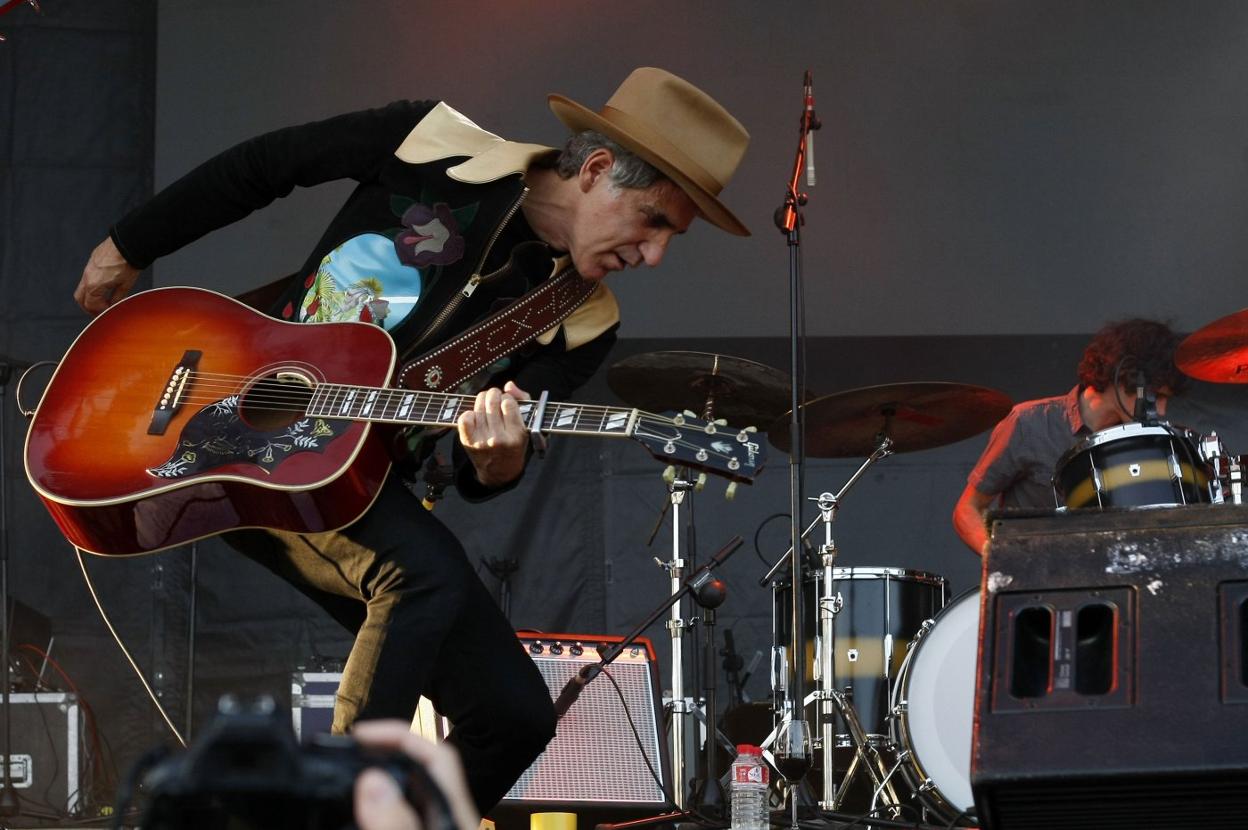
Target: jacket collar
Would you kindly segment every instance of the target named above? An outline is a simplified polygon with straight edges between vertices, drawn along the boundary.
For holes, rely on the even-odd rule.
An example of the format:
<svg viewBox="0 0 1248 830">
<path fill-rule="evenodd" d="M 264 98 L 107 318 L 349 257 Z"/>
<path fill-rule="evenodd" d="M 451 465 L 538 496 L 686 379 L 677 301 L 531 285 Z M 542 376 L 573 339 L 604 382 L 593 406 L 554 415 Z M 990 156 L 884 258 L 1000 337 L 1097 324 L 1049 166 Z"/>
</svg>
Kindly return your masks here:
<svg viewBox="0 0 1248 830">
<path fill-rule="evenodd" d="M 554 150 L 548 146 L 508 141 L 481 128 L 466 117 L 443 102 L 439 103 L 411 130 L 394 154 L 405 163 L 421 164 L 459 156 L 469 156 L 467 160 L 447 169 L 449 178 L 468 184 L 481 184 L 524 173 L 535 159 Z"/>
</svg>

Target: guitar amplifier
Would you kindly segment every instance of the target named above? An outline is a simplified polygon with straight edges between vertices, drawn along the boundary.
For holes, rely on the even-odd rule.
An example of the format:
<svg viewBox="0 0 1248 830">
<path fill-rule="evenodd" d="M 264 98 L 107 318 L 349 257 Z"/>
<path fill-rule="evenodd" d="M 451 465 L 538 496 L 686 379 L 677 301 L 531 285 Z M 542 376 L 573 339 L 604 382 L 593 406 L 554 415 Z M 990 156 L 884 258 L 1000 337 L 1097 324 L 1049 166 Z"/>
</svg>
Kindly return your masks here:
<svg viewBox="0 0 1248 830">
<path fill-rule="evenodd" d="M 654 649 L 649 639 L 639 638 L 586 687 L 558 724 L 557 735 L 491 814 L 500 829 L 527 827 L 530 812 L 575 812 L 585 828 L 602 821 L 618 821 L 660 813 L 670 808 L 670 762 L 661 720 L 662 709 Z M 584 667 L 599 661 L 600 653 L 623 638 L 605 635 L 523 634 L 519 637 L 548 685 L 553 700 L 567 682 Z"/>
<path fill-rule="evenodd" d="M 500 830 L 525 830 L 532 812 L 576 812 L 583 826 L 651 815 L 670 809 L 670 762 L 663 728 L 656 655 L 649 639 L 639 638 L 587 686 L 558 724 L 556 736 L 490 815 Z M 598 661 L 600 653 L 623 639 L 617 635 L 521 634 L 517 636 L 545 679 L 553 700 L 582 668 Z M 297 672 L 292 675 L 292 719 L 297 736 L 330 731 L 334 698 L 342 672 Z M 447 734 L 448 724 L 433 712 L 431 704 L 423 697 L 412 730 L 438 741 Z"/>
</svg>

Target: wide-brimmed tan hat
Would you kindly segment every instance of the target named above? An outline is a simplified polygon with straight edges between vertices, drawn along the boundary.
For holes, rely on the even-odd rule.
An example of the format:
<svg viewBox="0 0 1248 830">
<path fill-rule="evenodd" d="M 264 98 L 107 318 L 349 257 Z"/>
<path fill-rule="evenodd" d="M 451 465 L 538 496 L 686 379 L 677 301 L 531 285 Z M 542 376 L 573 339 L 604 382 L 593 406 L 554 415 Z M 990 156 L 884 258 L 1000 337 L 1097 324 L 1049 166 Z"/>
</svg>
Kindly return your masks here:
<svg viewBox="0 0 1248 830">
<path fill-rule="evenodd" d="M 747 236 L 750 232 L 717 198 L 741 161 L 750 138 L 743 126 L 711 97 L 685 80 L 661 69 L 644 67 L 634 70 L 617 89 L 601 110 L 595 112 L 559 94 L 548 95 L 549 105 L 556 116 L 573 131 L 590 130 L 600 132 L 653 165 L 678 185 L 694 202 L 709 222 L 733 234 Z"/>
</svg>

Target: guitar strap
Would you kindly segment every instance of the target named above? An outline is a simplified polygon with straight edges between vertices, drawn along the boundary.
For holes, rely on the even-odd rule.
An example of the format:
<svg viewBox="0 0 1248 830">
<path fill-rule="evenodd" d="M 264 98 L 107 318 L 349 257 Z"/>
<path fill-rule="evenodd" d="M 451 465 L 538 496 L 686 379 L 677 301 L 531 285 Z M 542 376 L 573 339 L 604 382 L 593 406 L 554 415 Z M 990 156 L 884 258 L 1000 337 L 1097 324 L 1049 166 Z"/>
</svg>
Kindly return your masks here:
<svg viewBox="0 0 1248 830">
<path fill-rule="evenodd" d="M 445 391 L 454 389 L 480 371 L 562 322 L 594 293 L 595 284 L 582 278 L 574 268 L 568 267 L 503 309 L 426 354 L 403 365 L 396 376 L 396 386 L 423 391 Z"/>
</svg>

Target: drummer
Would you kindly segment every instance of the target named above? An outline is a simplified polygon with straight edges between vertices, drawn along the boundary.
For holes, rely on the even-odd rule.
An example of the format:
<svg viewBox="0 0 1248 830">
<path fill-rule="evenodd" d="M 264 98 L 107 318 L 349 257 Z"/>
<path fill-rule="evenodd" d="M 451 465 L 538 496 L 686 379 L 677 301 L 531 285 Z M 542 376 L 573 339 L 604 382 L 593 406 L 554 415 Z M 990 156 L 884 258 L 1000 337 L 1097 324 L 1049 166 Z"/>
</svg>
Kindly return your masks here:
<svg viewBox="0 0 1248 830">
<path fill-rule="evenodd" d="M 1050 508 L 1055 505 L 1051 481 L 1059 458 L 1082 436 L 1135 420 L 1137 389 L 1142 374 L 1147 398 L 1155 396 L 1155 415 L 1163 418 L 1168 396 L 1181 392 L 1187 378 L 1175 367 L 1174 354 L 1180 338 L 1164 322 L 1136 318 L 1108 324 L 1087 345 L 1078 368 L 1078 384 L 1064 395 L 1021 402 L 994 428 L 987 446 L 969 476 L 952 516 L 956 532 L 971 549 L 984 556 L 989 534 L 984 514 L 990 507 L 1025 508 Z"/>
</svg>

